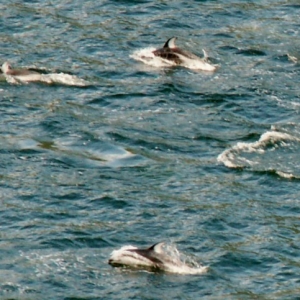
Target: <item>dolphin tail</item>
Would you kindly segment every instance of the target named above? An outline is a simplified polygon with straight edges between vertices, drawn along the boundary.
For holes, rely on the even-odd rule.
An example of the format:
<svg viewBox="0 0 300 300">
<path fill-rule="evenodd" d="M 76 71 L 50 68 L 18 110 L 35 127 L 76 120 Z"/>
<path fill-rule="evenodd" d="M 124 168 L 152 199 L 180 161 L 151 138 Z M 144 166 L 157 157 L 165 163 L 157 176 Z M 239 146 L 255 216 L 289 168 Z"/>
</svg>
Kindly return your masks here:
<svg viewBox="0 0 300 300">
<path fill-rule="evenodd" d="M 163 47 L 164 48 L 176 48 L 175 42 L 177 38 L 178 37 L 173 37 L 169 39 L 165 42 L 165 43 Z"/>
</svg>

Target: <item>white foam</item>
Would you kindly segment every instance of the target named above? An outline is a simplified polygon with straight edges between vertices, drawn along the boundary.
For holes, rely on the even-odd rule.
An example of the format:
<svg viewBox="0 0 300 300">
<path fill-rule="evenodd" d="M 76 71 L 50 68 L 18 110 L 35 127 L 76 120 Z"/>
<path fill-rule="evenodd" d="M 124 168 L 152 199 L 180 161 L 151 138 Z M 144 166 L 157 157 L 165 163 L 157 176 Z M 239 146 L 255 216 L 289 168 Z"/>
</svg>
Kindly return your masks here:
<svg viewBox="0 0 300 300">
<path fill-rule="evenodd" d="M 216 70 L 216 66 L 210 64 L 205 61 L 205 58 L 204 60 L 198 59 L 191 59 L 179 54 L 178 55 L 181 59 L 183 61 L 182 66 L 183 66 L 190 69 L 198 70 L 209 71 L 211 72 Z M 207 55 L 206 52 L 205 55 Z"/>
<path fill-rule="evenodd" d="M 173 273 L 183 275 L 194 275 L 206 273 L 208 270 L 208 266 L 190 267 L 186 265 L 177 266 L 171 265 L 168 267 L 167 267 L 165 271 L 171 273 Z"/>
<path fill-rule="evenodd" d="M 258 163 L 254 162 L 256 161 L 251 161 L 244 158 L 238 154 L 245 153 L 253 153 L 262 154 L 266 151 L 265 148 L 269 143 L 275 144 L 276 142 L 280 142 L 283 146 L 288 141 L 300 141 L 300 139 L 296 137 L 289 134 L 275 131 L 269 131 L 263 134 L 262 134 L 259 140 L 251 143 L 239 142 L 231 148 L 226 150 L 219 155 L 217 159 L 218 161 L 223 163 L 226 167 L 233 168 L 244 167 L 245 165 L 252 166 Z"/>
<path fill-rule="evenodd" d="M 34 82 L 38 82 L 50 84 L 61 84 L 71 86 L 81 86 L 79 87 L 91 85 L 90 84 L 90 83 L 84 80 L 77 77 L 78 76 L 62 73 L 61 73 L 39 74 L 32 73 L 34 74 L 16 76 L 8 75 L 4 75 L 7 81 L 7 82 L 15 84 Z"/>
<path fill-rule="evenodd" d="M 293 62 L 293 63 L 297 63 L 298 61 L 297 57 L 293 56 L 294 55 L 287 54 L 289 60 Z"/>
<path fill-rule="evenodd" d="M 47 83 L 55 83 L 72 86 L 86 86 L 90 85 L 90 83 L 82 79 L 77 77 L 78 76 L 62 73 L 53 73 L 49 74 L 42 74 L 41 77 L 41 81 Z"/>
<path fill-rule="evenodd" d="M 276 171 L 276 172 L 280 177 L 290 179 L 295 178 L 299 178 L 299 176 L 296 176 L 290 173 L 288 173 L 280 171 Z"/>
</svg>

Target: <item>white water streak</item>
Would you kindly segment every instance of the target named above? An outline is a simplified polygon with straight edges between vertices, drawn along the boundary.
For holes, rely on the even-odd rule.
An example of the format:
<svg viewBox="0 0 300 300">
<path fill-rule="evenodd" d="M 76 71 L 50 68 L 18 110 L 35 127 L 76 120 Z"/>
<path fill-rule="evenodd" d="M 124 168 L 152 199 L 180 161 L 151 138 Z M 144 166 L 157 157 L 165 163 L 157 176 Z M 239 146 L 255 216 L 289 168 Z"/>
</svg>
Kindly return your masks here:
<svg viewBox="0 0 300 300">
<path fill-rule="evenodd" d="M 226 166 L 230 168 L 244 167 L 245 164 L 251 166 L 258 164 L 254 161 L 250 161 L 242 157 L 238 154 L 245 153 L 251 153 L 264 154 L 266 145 L 270 142 L 274 144 L 277 142 L 281 142 L 284 146 L 286 141 L 295 141 L 300 142 L 300 139 L 296 137 L 289 134 L 275 131 L 268 131 L 262 135 L 258 141 L 250 143 L 243 142 L 239 142 L 231 148 L 226 150 L 219 155 L 217 159 L 218 161 L 223 163 Z M 239 162 L 237 164 L 237 157 Z M 281 174 L 278 172 L 279 176 Z"/>
<path fill-rule="evenodd" d="M 90 83 L 84 80 L 77 77 L 78 76 L 62 73 L 52 73 L 48 74 L 35 74 L 16 76 L 8 75 L 4 75 L 7 81 L 8 82 L 14 84 L 26 84 L 32 82 L 37 82 L 49 84 L 60 84 L 70 86 L 79 86 L 81 87 L 90 85 Z"/>
</svg>

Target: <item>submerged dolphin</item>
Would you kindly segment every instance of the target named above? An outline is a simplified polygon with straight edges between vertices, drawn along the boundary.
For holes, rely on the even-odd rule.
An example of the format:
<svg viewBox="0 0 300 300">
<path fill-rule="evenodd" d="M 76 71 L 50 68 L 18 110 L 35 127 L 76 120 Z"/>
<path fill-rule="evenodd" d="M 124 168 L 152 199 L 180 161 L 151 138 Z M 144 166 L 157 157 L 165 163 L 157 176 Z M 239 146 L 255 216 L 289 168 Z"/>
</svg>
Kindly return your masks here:
<svg viewBox="0 0 300 300">
<path fill-rule="evenodd" d="M 163 242 L 159 242 L 146 249 L 140 249 L 136 247 L 130 246 L 124 246 L 118 250 L 114 250 L 111 254 L 111 256 L 108 262 L 111 265 L 116 267 L 121 266 L 127 266 L 135 268 L 145 268 L 160 271 L 165 271 L 174 273 L 189 274 L 199 274 L 205 272 L 207 269 L 207 267 L 191 267 L 181 261 L 179 254 L 177 250 L 174 254 L 168 253 L 163 248 L 164 244 Z"/>
<path fill-rule="evenodd" d="M 166 41 L 163 47 L 152 52 L 155 56 L 160 57 L 167 60 L 179 65 L 190 64 L 188 63 L 194 62 L 198 63 L 199 67 L 199 69 L 210 71 L 214 71 L 217 67 L 213 66 L 206 62 L 207 57 L 205 51 L 204 52 L 204 58 L 202 59 L 194 54 L 190 52 L 177 47 L 175 44 L 177 37 L 172 37 Z"/>
<path fill-rule="evenodd" d="M 41 74 L 35 71 L 34 71 L 27 69 L 13 69 L 11 65 L 7 62 L 6 62 L 2 65 L 1 69 L 4 75 L 6 75 L 11 76 L 19 80 L 24 81 L 36 81 L 40 80 Z"/>
</svg>

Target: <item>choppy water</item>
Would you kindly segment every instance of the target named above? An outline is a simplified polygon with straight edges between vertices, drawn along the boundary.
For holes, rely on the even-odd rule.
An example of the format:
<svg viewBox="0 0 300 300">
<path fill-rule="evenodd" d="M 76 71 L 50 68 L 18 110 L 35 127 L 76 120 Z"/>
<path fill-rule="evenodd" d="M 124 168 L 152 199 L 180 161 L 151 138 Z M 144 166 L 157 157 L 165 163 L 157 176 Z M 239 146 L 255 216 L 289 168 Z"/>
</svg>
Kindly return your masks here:
<svg viewBox="0 0 300 300">
<path fill-rule="evenodd" d="M 0 28 L 1 62 L 9 61 L 16 66 L 32 66 L 71 75 L 91 83 L 88 87 L 78 87 L 65 84 L 15 84 L 2 79 L 0 83 L 1 108 L 0 163 L 1 230 L 0 247 L 0 298 L 6 299 L 299 299 L 300 214 L 300 136 L 299 132 L 300 94 L 299 82 L 300 76 L 299 0 L 234 1 L 49 1 L 4 1 L 0 5 Z M 161 240 L 174 242 L 180 251 L 209 267 L 207 274 L 192 276 L 161 274 L 111 268 L 106 261 L 113 250 L 129 244 L 145 247 Z M 178 36 L 178 45 L 199 55 L 205 49 L 212 61 L 221 67 L 215 72 L 209 73 L 181 68 L 161 68 L 148 66 L 131 58 L 135 50 L 161 46 L 172 36 Z"/>
</svg>

